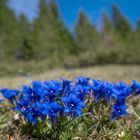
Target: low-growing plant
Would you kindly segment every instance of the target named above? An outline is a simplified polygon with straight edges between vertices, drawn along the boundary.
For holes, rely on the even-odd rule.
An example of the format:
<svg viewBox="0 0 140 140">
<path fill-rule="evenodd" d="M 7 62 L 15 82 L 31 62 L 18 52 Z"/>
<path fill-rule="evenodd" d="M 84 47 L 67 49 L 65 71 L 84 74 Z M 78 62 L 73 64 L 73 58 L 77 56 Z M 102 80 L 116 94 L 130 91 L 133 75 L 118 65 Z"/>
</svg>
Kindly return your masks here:
<svg viewBox="0 0 140 140">
<path fill-rule="evenodd" d="M 76 136 L 79 136 L 84 139 L 84 137 L 89 136 L 94 136 L 102 130 L 102 132 L 105 131 L 104 137 L 110 137 L 108 130 L 112 131 L 116 131 L 114 120 L 122 118 L 129 114 L 127 111 L 128 106 L 126 103 L 127 98 L 133 96 L 140 94 L 140 84 L 134 80 L 131 86 L 123 82 L 115 83 L 104 81 L 92 79 L 88 77 L 78 77 L 74 80 L 66 80 L 68 79 L 55 80 L 40 82 L 42 81 L 33 81 L 31 86 L 27 85 L 23 85 L 21 90 L 9 89 L 1 89 L 2 94 L 9 102 L 14 110 L 19 113 L 15 117 L 14 123 L 20 127 L 23 134 L 26 134 L 39 139 L 71 139 Z M 122 119 L 123 122 L 127 121 Z M 106 127 L 107 129 L 103 128 Z"/>
</svg>

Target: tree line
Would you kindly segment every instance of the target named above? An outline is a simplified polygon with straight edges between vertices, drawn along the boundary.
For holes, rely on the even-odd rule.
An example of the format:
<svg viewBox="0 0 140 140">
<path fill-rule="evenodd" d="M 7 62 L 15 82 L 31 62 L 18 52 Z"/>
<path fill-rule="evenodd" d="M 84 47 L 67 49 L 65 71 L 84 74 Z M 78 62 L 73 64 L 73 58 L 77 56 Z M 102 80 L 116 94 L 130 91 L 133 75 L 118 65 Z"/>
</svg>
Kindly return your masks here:
<svg viewBox="0 0 140 140">
<path fill-rule="evenodd" d="M 112 5 L 112 16 L 108 16 L 106 12 L 102 12 L 102 28 L 99 32 L 96 28 L 90 21 L 88 17 L 84 11 L 80 11 L 77 21 L 75 25 L 73 34 L 65 25 L 64 22 L 60 17 L 58 6 L 54 0 L 50 1 L 49 3 L 44 0 L 40 0 L 39 10 L 40 9 L 38 18 L 31 23 L 27 19 L 26 15 L 22 14 L 18 20 L 13 11 L 7 7 L 7 0 L 1 0 L 0 5 L 0 62 L 8 62 L 12 63 L 19 62 L 27 63 L 26 62 L 34 61 L 40 63 L 44 62 L 49 67 L 55 67 L 59 66 L 66 67 L 83 67 L 95 65 L 112 64 L 140 64 L 140 20 L 137 24 L 135 29 L 132 28 L 127 18 L 122 14 L 120 10 L 116 5 Z"/>
</svg>

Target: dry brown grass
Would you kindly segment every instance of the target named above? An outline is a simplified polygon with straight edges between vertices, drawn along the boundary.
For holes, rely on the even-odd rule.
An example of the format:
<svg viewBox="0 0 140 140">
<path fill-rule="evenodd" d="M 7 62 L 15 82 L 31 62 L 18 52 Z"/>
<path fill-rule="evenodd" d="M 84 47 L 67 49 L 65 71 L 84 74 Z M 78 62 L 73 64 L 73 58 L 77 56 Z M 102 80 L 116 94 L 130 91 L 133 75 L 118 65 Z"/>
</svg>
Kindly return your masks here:
<svg viewBox="0 0 140 140">
<path fill-rule="evenodd" d="M 127 66 L 113 65 L 109 65 L 107 66 L 97 66 L 88 68 L 78 69 L 72 69 L 68 70 L 62 69 L 58 69 L 46 71 L 45 73 L 39 74 L 34 75 L 28 74 L 30 76 L 24 76 L 8 77 L 2 77 L 0 80 L 0 88 L 5 87 L 14 88 L 18 88 L 23 84 L 28 84 L 33 80 L 43 80 L 58 79 L 62 77 L 70 79 L 72 79 L 78 75 L 89 76 L 95 79 L 100 79 L 104 80 L 117 82 L 120 81 L 124 81 L 128 83 L 129 83 L 134 79 L 140 81 L 140 66 L 134 65 L 136 66 Z"/>
</svg>

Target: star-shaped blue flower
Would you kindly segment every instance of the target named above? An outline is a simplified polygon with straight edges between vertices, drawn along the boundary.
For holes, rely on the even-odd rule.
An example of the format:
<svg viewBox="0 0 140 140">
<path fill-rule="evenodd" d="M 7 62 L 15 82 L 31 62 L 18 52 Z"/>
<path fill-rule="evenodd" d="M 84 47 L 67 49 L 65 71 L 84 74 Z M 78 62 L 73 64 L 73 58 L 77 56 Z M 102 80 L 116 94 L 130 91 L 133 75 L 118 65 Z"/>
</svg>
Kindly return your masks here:
<svg viewBox="0 0 140 140">
<path fill-rule="evenodd" d="M 62 96 L 62 100 L 64 104 L 64 114 L 66 115 L 70 115 L 74 118 L 78 116 L 81 116 L 82 114 L 82 109 L 85 107 L 84 102 L 85 101 L 81 101 L 76 95 L 72 95 L 68 97 L 67 96 L 63 97 Z"/>
</svg>

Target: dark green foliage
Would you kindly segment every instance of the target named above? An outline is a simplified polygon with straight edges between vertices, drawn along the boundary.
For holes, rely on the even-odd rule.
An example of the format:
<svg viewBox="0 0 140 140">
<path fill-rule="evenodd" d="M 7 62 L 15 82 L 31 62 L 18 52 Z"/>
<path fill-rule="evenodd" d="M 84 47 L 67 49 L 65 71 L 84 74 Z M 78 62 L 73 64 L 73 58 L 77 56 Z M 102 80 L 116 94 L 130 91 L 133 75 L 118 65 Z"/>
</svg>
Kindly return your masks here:
<svg viewBox="0 0 140 140">
<path fill-rule="evenodd" d="M 64 24 L 60 19 L 58 10 L 56 5 L 54 1 L 52 1 L 49 3 L 47 3 L 43 0 L 42 0 L 40 4 L 40 15 L 38 19 L 34 22 L 34 35 L 36 39 L 35 42 L 36 42 L 35 47 L 37 50 L 37 59 L 46 59 L 46 61 L 49 61 L 53 64 L 51 65 L 62 66 L 62 64 L 61 64 L 64 60 L 67 57 L 73 53 L 77 52 L 76 51 L 76 45 L 74 39 L 72 35 L 69 31 L 64 25 Z"/>
<path fill-rule="evenodd" d="M 65 25 L 60 16 L 59 10 L 55 0 L 51 1 L 44 0 L 40 0 L 40 9 L 39 16 L 36 20 L 31 23 L 29 23 L 25 16 L 22 14 L 18 20 L 14 15 L 14 12 L 8 8 L 6 4 L 8 2 L 5 0 L 1 0 L 0 5 L 0 60 L 8 64 L 18 63 L 22 63 L 27 64 L 27 61 L 33 63 L 39 62 L 38 65 L 43 67 L 40 69 L 59 67 L 64 67 L 68 68 L 75 67 L 83 67 L 95 65 L 112 64 L 140 64 L 140 56 L 139 58 L 140 50 L 140 26 L 139 21 L 136 30 L 131 27 L 127 19 L 121 12 L 116 5 L 112 5 L 112 15 L 110 18 L 103 10 L 102 19 L 102 30 L 98 31 L 94 25 L 90 21 L 84 11 L 80 12 L 76 23 L 74 32 L 72 34 Z"/>
<path fill-rule="evenodd" d="M 121 37 L 123 40 L 128 39 L 131 32 L 131 27 L 128 21 L 122 14 L 116 5 L 113 5 L 112 8 L 112 22 L 116 33 L 118 33 L 119 37 Z"/>
<path fill-rule="evenodd" d="M 21 15 L 19 21 L 18 20 L 18 25 L 17 30 L 18 34 L 17 38 L 18 48 L 16 51 L 16 59 L 21 60 L 30 60 L 34 58 L 34 52 L 35 54 L 34 46 L 32 44 L 33 39 L 32 38 L 32 31 L 31 26 L 28 21 L 26 17 L 23 15 Z"/>
<path fill-rule="evenodd" d="M 106 32 L 108 33 L 111 32 L 112 28 L 113 24 L 112 26 L 112 21 L 111 20 L 108 16 L 104 10 L 102 14 L 102 18 L 103 22 L 102 20 L 103 24 L 103 30 L 102 28 L 103 32 L 107 33 Z"/>
<path fill-rule="evenodd" d="M 93 26 L 95 25 L 92 25 L 88 18 L 83 11 L 81 11 L 78 18 L 78 21 L 75 27 L 75 31 L 77 44 L 79 47 L 80 51 L 84 51 L 82 52 L 88 51 L 92 51 L 96 52 L 97 47 L 98 45 L 99 37 L 99 33 L 97 32 L 95 27 Z"/>
<path fill-rule="evenodd" d="M 11 58 L 11 54 L 16 47 L 15 39 L 16 29 L 17 24 L 16 19 L 12 11 L 9 9 L 8 8 L 6 4 L 7 1 L 6 0 L 2 0 L 0 3 L 0 58 L 1 60 L 5 60 L 9 58 Z"/>
</svg>

